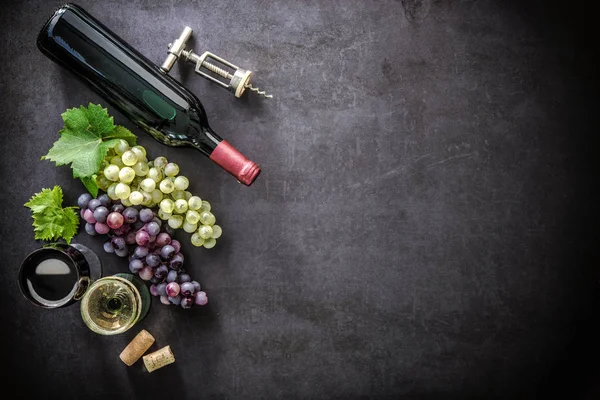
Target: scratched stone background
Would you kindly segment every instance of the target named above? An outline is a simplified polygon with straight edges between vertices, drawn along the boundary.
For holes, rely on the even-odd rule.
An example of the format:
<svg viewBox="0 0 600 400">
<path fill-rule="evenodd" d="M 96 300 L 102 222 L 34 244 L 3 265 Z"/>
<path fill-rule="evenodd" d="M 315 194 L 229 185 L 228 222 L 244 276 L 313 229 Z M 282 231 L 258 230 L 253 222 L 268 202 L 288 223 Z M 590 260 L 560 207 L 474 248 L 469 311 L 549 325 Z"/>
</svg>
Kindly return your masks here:
<svg viewBox="0 0 600 400">
<path fill-rule="evenodd" d="M 64 109 L 103 100 L 40 53 L 34 45 L 38 30 L 61 2 L 28 0 L 2 3 L 0 18 L 1 151 L 0 230 L 2 236 L 1 303 L 5 393 L 14 388 L 19 398 L 103 399 L 110 398 L 246 399 L 532 399 L 557 394 L 570 399 L 591 398 L 598 375 L 598 231 L 596 93 L 597 83 L 591 12 L 583 2 L 383 0 L 379 1 L 283 0 L 279 1 L 81 0 L 79 4 L 158 65 L 166 55 L 166 46 L 187 25 L 194 29 L 194 50 L 211 51 L 255 73 L 253 82 L 276 96 L 269 101 L 250 94 L 238 99 L 180 65 L 171 72 L 203 101 L 213 128 L 264 168 L 254 186 L 244 187 L 196 151 L 161 146 L 109 106 L 117 123 L 130 127 L 152 156 L 165 155 L 192 179 L 192 191 L 210 201 L 224 233 L 215 250 L 193 249 L 181 233 L 187 267 L 209 293 L 210 305 L 188 311 L 154 302 L 149 315 L 134 329 L 119 336 L 101 337 L 84 328 L 77 305 L 51 312 L 34 308 L 21 297 L 16 284 L 17 268 L 26 254 L 42 244 L 33 240 L 30 214 L 21 204 L 43 187 L 60 184 L 66 192 L 65 202 L 73 204 L 83 188 L 64 168 L 39 160 L 57 138 Z M 119 361 L 118 354 L 142 327 L 157 337 L 153 350 L 169 344 L 177 362 L 149 375 L 140 362 L 129 368 Z M 107 275 L 127 270 L 124 260 L 102 252 L 102 239 L 81 234 L 75 240 L 99 252 Z"/>
</svg>

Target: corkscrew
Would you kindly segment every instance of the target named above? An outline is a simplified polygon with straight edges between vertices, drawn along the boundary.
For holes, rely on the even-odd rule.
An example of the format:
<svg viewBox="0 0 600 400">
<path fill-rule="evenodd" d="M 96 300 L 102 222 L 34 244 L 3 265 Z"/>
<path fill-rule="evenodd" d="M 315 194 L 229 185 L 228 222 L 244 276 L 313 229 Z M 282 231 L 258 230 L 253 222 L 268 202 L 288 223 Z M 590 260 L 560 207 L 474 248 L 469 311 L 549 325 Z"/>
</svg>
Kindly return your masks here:
<svg viewBox="0 0 600 400">
<path fill-rule="evenodd" d="M 185 49 L 186 44 L 192 34 L 192 29 L 186 26 L 179 37 L 172 43 L 168 44 L 168 55 L 160 68 L 163 73 L 168 73 L 180 57 L 185 61 L 196 64 L 194 71 L 198 74 L 233 93 L 239 99 L 247 89 L 267 98 L 272 98 L 273 96 L 265 93 L 265 91 L 253 86 L 250 82 L 252 71 L 243 69 L 212 53 L 206 52 L 199 56 L 191 50 Z M 218 76 L 229 81 L 222 81 L 204 71 L 207 70 Z M 220 63 L 222 67 L 214 64 L 216 62 Z M 229 71 L 223 67 L 228 67 Z"/>
</svg>

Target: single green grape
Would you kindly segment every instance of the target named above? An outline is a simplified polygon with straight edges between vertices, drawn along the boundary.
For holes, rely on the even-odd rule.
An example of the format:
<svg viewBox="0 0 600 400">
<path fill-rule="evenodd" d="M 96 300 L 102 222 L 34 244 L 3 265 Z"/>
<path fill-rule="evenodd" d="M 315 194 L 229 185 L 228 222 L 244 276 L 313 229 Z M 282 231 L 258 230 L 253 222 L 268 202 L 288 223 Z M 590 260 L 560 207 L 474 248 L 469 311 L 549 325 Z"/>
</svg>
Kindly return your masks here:
<svg viewBox="0 0 600 400">
<path fill-rule="evenodd" d="M 154 191 L 156 187 L 156 183 L 153 179 L 149 178 L 145 178 L 147 179 L 143 179 L 140 183 L 140 188 L 145 191 L 150 193 Z"/>
<path fill-rule="evenodd" d="M 106 191 L 108 187 L 113 183 L 105 177 L 102 173 L 96 177 L 96 183 L 100 189 Z"/>
<path fill-rule="evenodd" d="M 185 199 L 185 194 L 183 191 L 179 190 L 176 190 L 171 193 L 171 197 L 175 200 Z"/>
<path fill-rule="evenodd" d="M 179 215 L 172 215 L 168 220 L 168 224 L 171 228 L 175 229 L 179 229 L 182 226 L 183 222 L 183 217 Z"/>
<path fill-rule="evenodd" d="M 141 189 L 146 192 L 151 193 L 156 189 L 156 182 L 154 182 L 154 179 L 146 178 L 140 182 L 140 189 Z"/>
<path fill-rule="evenodd" d="M 129 207 L 133 205 L 134 204 L 130 202 L 128 198 L 124 199 L 121 199 L 121 204 L 126 207 Z"/>
<path fill-rule="evenodd" d="M 207 239 L 212 237 L 213 231 L 212 227 L 207 225 L 201 225 L 198 229 L 198 233 L 202 238 Z"/>
<path fill-rule="evenodd" d="M 118 198 L 122 200 L 124 199 L 128 199 L 129 196 L 131 192 L 129 185 L 126 184 L 121 182 L 116 185 L 115 190 L 115 194 Z"/>
<path fill-rule="evenodd" d="M 117 184 L 118 183 L 112 183 L 107 189 L 107 194 L 111 200 L 118 200 L 119 198 L 116 194 L 115 192 Z"/>
<path fill-rule="evenodd" d="M 200 214 L 196 211 L 192 210 L 188 210 L 186 214 L 186 221 L 193 224 L 197 224 L 200 220 Z"/>
<path fill-rule="evenodd" d="M 188 205 L 187 201 L 183 199 L 178 199 L 180 200 L 176 200 L 174 204 L 174 212 L 180 214 L 184 214 L 188 209 Z"/>
<path fill-rule="evenodd" d="M 196 232 L 192 234 L 191 238 L 191 242 L 194 246 L 199 247 L 203 245 L 205 241 L 205 239 L 201 238 L 198 233 L 199 232 Z"/>
<path fill-rule="evenodd" d="M 203 246 L 208 249 L 215 247 L 216 243 L 216 240 L 213 238 L 207 238 L 209 239 L 205 239 Z"/>
<path fill-rule="evenodd" d="M 205 225 L 214 225 L 214 224 L 216 221 L 216 219 L 214 215 L 208 211 L 203 211 L 205 212 L 200 213 L 200 221 Z"/>
<path fill-rule="evenodd" d="M 156 189 L 154 189 L 151 193 L 152 198 L 152 202 L 156 204 L 160 203 L 163 199 L 163 194 L 160 190 Z"/>
<path fill-rule="evenodd" d="M 137 145 L 133 147 L 132 146 L 131 151 L 135 153 L 135 154 L 139 161 L 140 160 L 146 157 L 146 151 L 144 147 L 139 145 Z"/>
<path fill-rule="evenodd" d="M 117 155 L 121 155 L 131 148 L 130 147 L 128 143 L 128 142 L 122 139 L 120 139 L 118 143 L 115 145 L 113 149 L 114 151 Z"/>
<path fill-rule="evenodd" d="M 174 183 L 167 179 L 164 179 L 160 182 L 159 187 L 160 191 L 166 194 L 172 193 L 174 190 Z"/>
<path fill-rule="evenodd" d="M 184 191 L 185 199 L 188 200 L 193 196 L 191 192 L 187 191 Z"/>
<path fill-rule="evenodd" d="M 146 176 L 149 170 L 147 163 L 142 161 L 138 161 L 132 168 L 137 176 Z"/>
<path fill-rule="evenodd" d="M 154 162 L 154 167 L 160 170 L 164 169 L 167 164 L 168 164 L 168 160 L 163 156 L 158 156 L 160 157 L 155 158 L 153 162 Z"/>
<path fill-rule="evenodd" d="M 192 233 L 196 231 L 198 229 L 198 225 L 187 222 L 187 219 L 183 224 L 183 230 L 188 233 Z"/>
<path fill-rule="evenodd" d="M 211 210 L 211 204 L 207 201 L 203 200 L 202 203 L 201 210 L 203 211 L 210 212 Z"/>
<path fill-rule="evenodd" d="M 121 156 L 113 156 L 110 160 L 110 164 L 116 165 L 120 168 L 123 168 L 125 165 L 122 160 Z"/>
<path fill-rule="evenodd" d="M 221 237 L 222 233 L 222 228 L 218 225 L 212 225 L 213 232 L 212 237 L 213 239 L 217 239 Z"/>
<path fill-rule="evenodd" d="M 123 167 L 119 172 L 118 176 L 120 181 L 123 183 L 131 183 L 134 179 L 136 176 L 135 171 L 130 167 Z"/>
<path fill-rule="evenodd" d="M 147 177 L 153 180 L 157 183 L 159 183 L 163 178 L 163 176 L 159 169 L 155 167 L 151 167 L 148 171 Z"/>
<path fill-rule="evenodd" d="M 166 176 L 173 177 L 175 177 L 179 172 L 179 167 L 177 164 L 173 163 L 168 163 L 164 168 L 164 172 Z"/>
<path fill-rule="evenodd" d="M 189 181 L 187 177 L 183 176 L 177 176 L 174 182 L 176 190 L 185 191 L 189 186 Z"/>
<path fill-rule="evenodd" d="M 137 191 L 132 191 L 129 196 L 129 201 L 134 205 L 138 205 L 142 203 L 143 200 L 144 202 L 144 197 L 141 192 Z"/>
<path fill-rule="evenodd" d="M 142 205 L 149 207 L 152 205 L 153 201 L 152 195 L 150 193 L 143 191 L 141 193 L 143 197 Z"/>
<path fill-rule="evenodd" d="M 103 173 L 106 178 L 111 181 L 115 182 L 119 180 L 119 175 L 120 169 L 117 165 L 111 164 L 104 168 Z"/>
<path fill-rule="evenodd" d="M 168 199 L 163 199 L 160 203 L 159 207 L 163 212 L 171 214 L 173 212 L 174 208 L 174 203 L 172 200 Z"/>
<path fill-rule="evenodd" d="M 131 166 L 135 165 L 138 161 L 138 159 L 134 152 L 130 151 L 132 150 L 128 150 L 122 154 L 121 158 L 123 163 L 127 166 Z"/>
<path fill-rule="evenodd" d="M 196 196 L 193 196 L 188 199 L 188 208 L 195 211 L 198 210 L 200 210 L 202 206 L 202 201 L 200 197 Z"/>
<path fill-rule="evenodd" d="M 162 209 L 159 208 L 157 215 L 161 220 L 165 221 L 172 217 L 172 214 L 170 213 L 163 212 Z"/>
</svg>

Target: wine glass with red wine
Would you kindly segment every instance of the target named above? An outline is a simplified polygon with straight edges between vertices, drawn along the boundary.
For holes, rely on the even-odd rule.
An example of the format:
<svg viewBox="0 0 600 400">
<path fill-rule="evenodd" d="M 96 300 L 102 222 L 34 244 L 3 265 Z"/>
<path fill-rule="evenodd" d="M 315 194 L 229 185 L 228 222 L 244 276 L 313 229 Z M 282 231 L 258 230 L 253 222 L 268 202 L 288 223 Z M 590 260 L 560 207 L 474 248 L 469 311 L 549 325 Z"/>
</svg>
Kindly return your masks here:
<svg viewBox="0 0 600 400">
<path fill-rule="evenodd" d="M 19 286 L 24 297 L 32 303 L 43 308 L 51 309 L 69 306 L 81 299 L 91 283 L 101 278 L 102 274 L 102 269 L 100 261 L 97 255 L 87 247 L 80 244 L 69 244 L 57 242 L 48 244 L 30 253 L 22 262 L 19 272 Z"/>
</svg>

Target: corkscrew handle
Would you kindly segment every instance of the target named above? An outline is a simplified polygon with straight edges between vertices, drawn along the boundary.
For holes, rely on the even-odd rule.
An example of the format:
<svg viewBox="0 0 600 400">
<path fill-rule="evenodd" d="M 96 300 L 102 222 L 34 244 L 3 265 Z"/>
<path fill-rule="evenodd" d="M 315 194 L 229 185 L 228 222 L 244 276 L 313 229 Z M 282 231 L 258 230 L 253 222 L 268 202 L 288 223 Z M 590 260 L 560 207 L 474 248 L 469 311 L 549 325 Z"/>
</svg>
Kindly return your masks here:
<svg viewBox="0 0 600 400">
<path fill-rule="evenodd" d="M 252 75 L 252 71 L 243 69 L 212 53 L 206 52 L 199 56 L 191 50 L 186 50 L 185 46 L 192 33 L 192 29 L 186 26 L 182 32 L 178 39 L 168 45 L 168 55 L 160 68 L 163 73 L 168 73 L 177 60 L 182 57 L 184 60 L 195 64 L 195 72 L 210 81 L 230 91 L 238 98 L 248 89 L 267 98 L 272 98 L 273 96 L 258 88 L 253 86 L 249 81 Z M 224 78 L 228 81 L 218 80 L 214 75 Z M 222 67 L 215 64 L 215 62 L 219 63 Z M 207 73 L 206 70 L 212 74 Z"/>
</svg>

